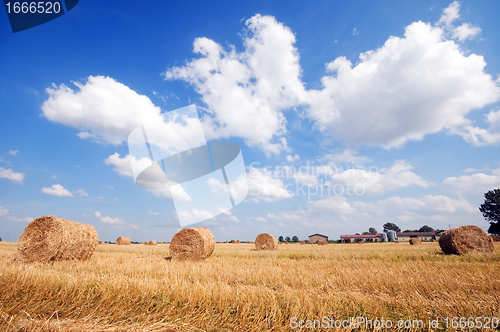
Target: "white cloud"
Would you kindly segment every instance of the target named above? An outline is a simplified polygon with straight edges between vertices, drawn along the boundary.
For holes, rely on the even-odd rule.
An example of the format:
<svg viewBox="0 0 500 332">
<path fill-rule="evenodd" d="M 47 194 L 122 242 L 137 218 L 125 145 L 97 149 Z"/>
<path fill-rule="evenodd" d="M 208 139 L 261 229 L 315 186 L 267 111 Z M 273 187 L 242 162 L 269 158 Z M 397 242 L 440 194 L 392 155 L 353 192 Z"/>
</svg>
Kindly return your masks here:
<svg viewBox="0 0 500 332">
<path fill-rule="evenodd" d="M 483 173 L 477 173 L 469 175 L 456 177 L 449 177 L 442 181 L 445 189 L 447 189 L 460 197 L 474 197 L 482 199 L 486 192 L 493 189 L 500 188 L 500 169 L 498 169 L 493 171 L 491 175 Z"/>
<path fill-rule="evenodd" d="M 82 189 L 80 189 L 74 192 L 74 193 L 80 196 L 81 197 L 88 197 L 88 193 L 87 193 Z"/>
<path fill-rule="evenodd" d="M 123 220 L 119 218 L 113 218 L 108 216 L 104 216 L 103 218 L 102 214 L 98 211 L 97 210 L 94 214 L 98 219 L 99 217 L 100 222 L 107 224 L 123 225 L 127 223 Z M 132 226 L 134 226 L 133 224 Z"/>
<path fill-rule="evenodd" d="M 42 188 L 41 190 L 43 193 L 57 196 L 62 197 L 73 197 L 73 195 L 70 191 L 66 190 L 63 186 L 59 184 L 55 184 L 50 188 Z"/>
<path fill-rule="evenodd" d="M 25 174 L 21 173 L 17 173 L 15 172 L 11 169 L 5 169 L 1 167 L 0 168 L 0 178 L 3 178 L 11 180 L 12 182 L 16 182 L 20 184 L 23 184 L 23 180 L 25 176 Z"/>
<path fill-rule="evenodd" d="M 104 160 L 105 164 L 114 166 L 114 171 L 118 174 L 124 177 L 128 177 L 135 178 L 132 170 L 133 168 L 138 169 L 144 169 L 152 164 L 150 159 L 146 158 L 140 160 L 136 160 L 133 156 L 127 155 L 121 159 L 119 153 L 115 153 Z"/>
<path fill-rule="evenodd" d="M 153 215 L 159 215 L 159 212 L 148 211 L 148 214 Z"/>
<path fill-rule="evenodd" d="M 257 221 L 262 222 L 266 222 L 268 221 L 264 218 L 260 217 L 253 218 Z"/>
<path fill-rule="evenodd" d="M 359 30 L 358 32 L 357 28 L 354 28 L 352 34 L 354 36 L 359 34 Z"/>
<path fill-rule="evenodd" d="M 177 211 L 177 213 L 179 217 L 179 219 L 184 221 L 184 223 L 189 223 L 189 221 L 194 220 L 200 221 L 201 220 L 205 220 L 215 217 L 207 211 L 194 209 L 191 212 L 187 211 Z"/>
<path fill-rule="evenodd" d="M 101 217 L 100 220 L 102 223 L 109 224 L 127 224 L 122 219 L 118 218 L 112 218 L 108 216 L 104 216 L 106 217 Z"/>
<path fill-rule="evenodd" d="M 9 211 L 9 210 L 1 206 L 0 207 L 0 218 L 3 218 L 9 221 L 16 222 L 23 222 L 27 223 L 31 222 L 34 218 L 30 217 L 17 217 L 12 215 Z"/>
<path fill-rule="evenodd" d="M 332 214 L 338 215 L 349 214 L 356 212 L 356 211 L 347 200 L 344 196 L 331 196 L 324 199 L 319 200 L 315 201 L 310 201 L 309 204 L 313 209 L 319 210 L 326 211 Z"/>
<path fill-rule="evenodd" d="M 293 197 L 294 193 L 286 189 L 285 185 L 280 179 L 275 177 L 271 171 L 264 168 L 262 169 L 254 168 L 250 166 L 247 173 L 248 193 L 247 199 L 256 202 L 261 201 L 272 202 Z"/>
<path fill-rule="evenodd" d="M 460 12 L 460 5 L 458 1 L 453 1 L 448 7 L 443 10 L 443 14 L 442 15 L 437 23 L 437 24 L 442 25 L 449 26 L 460 17 L 459 10 Z"/>
<path fill-rule="evenodd" d="M 358 155 L 357 151 L 350 149 L 346 149 L 339 153 L 324 155 L 326 156 L 320 159 L 329 161 L 329 165 L 339 165 L 349 163 L 357 166 L 365 163 L 371 161 L 371 159 L 367 157 Z"/>
<path fill-rule="evenodd" d="M 9 150 L 9 154 L 14 156 L 18 154 L 16 153 L 19 153 L 19 150 Z"/>
<path fill-rule="evenodd" d="M 154 105 L 148 97 L 139 94 L 123 84 L 109 77 L 97 76 L 89 76 L 84 84 L 77 82 L 72 82 L 77 88 L 76 92 L 63 84 L 59 86 L 54 85 L 46 90 L 49 96 L 42 106 L 43 115 L 49 120 L 79 129 L 78 135 L 81 139 L 92 138 L 96 141 L 118 145 L 126 141 L 133 130 L 142 124 L 148 131 L 148 139 L 150 144 L 154 144 L 166 152 L 177 152 L 200 145 L 201 129 L 198 118 L 177 117 L 176 114 L 167 112 L 163 114 L 160 108 Z"/>
<path fill-rule="evenodd" d="M 439 20 L 436 25 L 441 26 L 450 34 L 451 34 L 451 38 L 456 39 L 462 42 L 468 39 L 471 39 L 477 36 L 481 31 L 480 27 L 470 25 L 469 23 L 464 23 L 459 26 L 454 26 L 451 24 L 460 18 L 460 3 L 457 1 L 455 1 L 443 10 L 443 14 Z"/>
<path fill-rule="evenodd" d="M 466 56 L 454 41 L 446 38 L 446 32 L 444 28 L 421 22 L 415 22 L 405 28 L 405 38 L 391 37 L 379 49 L 362 53 L 358 63 L 353 67 L 350 61 L 341 56 L 327 65 L 327 70 L 333 74 L 322 78 L 323 90 L 313 90 L 308 93 L 310 104 L 309 113 L 317 122 L 320 129 L 339 140 L 354 145 L 380 145 L 386 148 L 399 146 L 410 140 L 420 140 L 426 135 L 445 130 L 452 130 L 467 124 L 465 117 L 471 110 L 478 109 L 499 99 L 500 89 L 491 76 L 483 72 L 486 64 L 482 56 L 471 54 Z M 453 22 L 455 14 L 451 11 L 444 21 Z"/>
<path fill-rule="evenodd" d="M 8 215 L 9 213 L 8 209 L 5 208 L 0 206 L 0 217 L 3 217 Z"/>
<path fill-rule="evenodd" d="M 471 125 L 469 121 L 467 122 L 470 124 L 453 130 L 452 132 L 462 136 L 467 142 L 477 146 L 491 145 L 500 143 L 500 110 L 496 111 L 491 111 L 485 115 L 485 122 L 490 126 L 485 129 Z"/>
<path fill-rule="evenodd" d="M 245 48 L 244 52 L 238 54 L 232 46 L 230 51 L 225 51 L 222 46 L 207 38 L 197 38 L 194 42 L 194 52 L 201 54 L 202 58 L 190 61 L 185 66 L 171 68 L 165 72 L 166 80 L 180 79 L 192 84 L 208 107 L 211 118 L 205 117 L 205 132 L 209 134 L 209 139 L 220 137 L 234 136 L 243 137 L 249 146 L 258 146 L 269 154 L 278 153 L 283 150 L 288 150 L 283 136 L 286 132 L 286 121 L 282 111 L 296 106 L 304 100 L 305 89 L 300 79 L 301 71 L 298 52 L 294 46 L 295 36 L 291 30 L 270 16 L 256 15 L 245 22 L 247 27 L 243 41 Z"/>
<path fill-rule="evenodd" d="M 339 185 L 346 190 L 350 187 L 351 192 L 356 194 L 375 195 L 413 185 L 424 187 L 430 187 L 432 183 L 424 179 L 410 170 L 414 168 L 406 160 L 398 160 L 388 168 L 383 168 L 379 170 L 370 168 L 368 170 L 364 168 L 352 168 L 344 171 L 336 172 L 331 175 L 331 181 L 326 183 L 336 192 L 341 189 L 335 187 Z"/>
<path fill-rule="evenodd" d="M 289 155 L 288 154 L 286 158 L 287 162 L 293 163 L 297 161 L 300 161 L 300 156 L 297 154 L 293 155 L 295 156 Z"/>
</svg>

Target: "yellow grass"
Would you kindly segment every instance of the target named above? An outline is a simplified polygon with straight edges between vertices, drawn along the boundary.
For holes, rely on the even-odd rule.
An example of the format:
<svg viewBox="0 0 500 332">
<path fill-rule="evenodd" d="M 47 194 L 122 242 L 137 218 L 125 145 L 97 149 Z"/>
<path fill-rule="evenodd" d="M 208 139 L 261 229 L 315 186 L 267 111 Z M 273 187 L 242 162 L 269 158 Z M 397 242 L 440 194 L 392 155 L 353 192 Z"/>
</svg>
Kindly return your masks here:
<svg viewBox="0 0 500 332">
<path fill-rule="evenodd" d="M 320 320 L 324 317 L 343 319 L 354 317 L 381 318 L 394 320 L 419 319 L 427 323 L 429 319 L 452 317 L 500 317 L 500 244 L 496 244 L 495 253 L 464 256 L 448 256 L 441 254 L 438 243 L 424 243 L 420 246 L 412 246 L 407 243 L 352 244 L 322 246 L 293 244 L 280 246 L 277 251 L 254 251 L 254 244 L 216 244 L 214 254 L 204 262 L 167 261 L 168 245 L 149 247 L 141 245 L 121 246 L 101 244 L 90 261 L 68 261 L 45 264 L 20 264 L 12 261 L 16 244 L 0 242 L 0 331 L 290 331 L 290 320 L 295 316 L 299 320 Z"/>
</svg>

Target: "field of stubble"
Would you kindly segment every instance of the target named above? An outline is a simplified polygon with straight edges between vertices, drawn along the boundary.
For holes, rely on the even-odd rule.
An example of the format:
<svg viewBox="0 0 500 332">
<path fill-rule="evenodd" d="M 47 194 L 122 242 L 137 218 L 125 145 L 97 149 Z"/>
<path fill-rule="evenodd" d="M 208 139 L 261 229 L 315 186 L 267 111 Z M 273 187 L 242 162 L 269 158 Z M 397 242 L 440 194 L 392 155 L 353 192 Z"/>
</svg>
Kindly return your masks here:
<svg viewBox="0 0 500 332">
<path fill-rule="evenodd" d="M 178 262 L 165 259 L 168 255 L 168 245 L 149 246 L 141 245 L 120 246 L 103 244 L 99 246 L 91 260 L 57 262 L 49 264 L 19 264 L 12 261 L 16 243 L 0 242 L 0 331 L 291 331 L 302 320 L 321 320 L 325 317 L 341 321 L 352 317 L 381 318 L 392 320 L 423 320 L 427 326 L 429 319 L 440 318 L 440 328 L 444 329 L 443 319 L 447 317 L 500 317 L 500 248 L 497 243 L 494 253 L 463 256 L 447 256 L 442 254 L 437 243 L 424 243 L 418 246 L 411 246 L 407 243 L 341 244 L 323 246 L 313 245 L 283 244 L 274 252 L 254 251 L 254 244 L 216 244 L 214 254 L 203 262 Z M 411 328 L 406 330 L 422 330 L 422 328 Z"/>
</svg>

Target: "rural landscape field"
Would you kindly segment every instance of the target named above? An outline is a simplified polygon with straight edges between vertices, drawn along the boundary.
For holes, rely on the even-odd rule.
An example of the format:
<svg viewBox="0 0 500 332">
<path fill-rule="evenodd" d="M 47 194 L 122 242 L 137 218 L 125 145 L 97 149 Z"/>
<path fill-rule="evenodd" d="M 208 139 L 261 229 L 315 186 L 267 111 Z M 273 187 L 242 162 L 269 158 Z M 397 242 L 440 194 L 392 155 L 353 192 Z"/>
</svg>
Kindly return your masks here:
<svg viewBox="0 0 500 332">
<path fill-rule="evenodd" d="M 325 316 L 333 321 L 359 317 L 397 321 L 423 321 L 425 326 L 405 327 L 405 331 L 437 330 L 428 328 L 428 321 L 439 319 L 439 330 L 447 330 L 444 319 L 456 317 L 498 317 L 500 310 L 500 248 L 497 243 L 492 254 L 444 255 L 437 243 L 429 242 L 414 246 L 405 243 L 339 244 L 319 245 L 280 244 L 277 251 L 256 251 L 254 244 L 216 244 L 214 254 L 204 261 L 170 261 L 168 244 L 149 246 L 139 244 L 124 246 L 100 244 L 91 260 L 24 264 L 13 261 L 17 243 L 0 242 L 0 330 L 5 331 L 291 331 L 302 320 L 322 320 Z M 356 328 L 341 328 L 341 330 L 374 330 L 361 324 Z M 305 327 L 301 330 L 322 330 Z M 338 330 L 333 326 L 327 330 Z"/>
</svg>

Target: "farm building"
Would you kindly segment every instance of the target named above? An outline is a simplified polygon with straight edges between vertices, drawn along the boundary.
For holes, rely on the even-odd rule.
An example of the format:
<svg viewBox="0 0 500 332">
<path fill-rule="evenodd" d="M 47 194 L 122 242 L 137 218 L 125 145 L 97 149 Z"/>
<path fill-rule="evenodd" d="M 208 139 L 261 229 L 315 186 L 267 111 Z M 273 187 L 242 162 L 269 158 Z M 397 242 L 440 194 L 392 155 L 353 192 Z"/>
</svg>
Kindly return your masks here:
<svg viewBox="0 0 500 332">
<path fill-rule="evenodd" d="M 418 238 L 422 241 L 429 241 L 433 239 L 438 240 L 441 234 L 444 230 L 436 230 L 431 232 L 396 232 L 398 242 L 399 241 L 409 241 L 410 238 Z M 382 233 L 377 233 L 376 234 L 356 235 L 342 235 L 340 236 L 342 244 L 343 243 L 371 242 L 382 242 Z"/>
<path fill-rule="evenodd" d="M 398 232 L 397 235 L 399 241 L 409 241 L 411 237 L 412 238 L 418 238 L 422 241 L 429 241 L 433 239 L 438 240 L 440 236 L 444 230 L 434 230 L 436 231 L 428 232 Z"/>
<path fill-rule="evenodd" d="M 314 234 L 309 236 L 309 242 L 314 244 L 318 242 L 319 241 L 328 241 L 328 236 L 320 234 Z"/>
<path fill-rule="evenodd" d="M 382 242 L 382 236 L 379 232 L 375 234 L 359 235 L 342 235 L 340 236 L 342 244 L 343 243 L 347 243 L 368 242 Z"/>
</svg>

